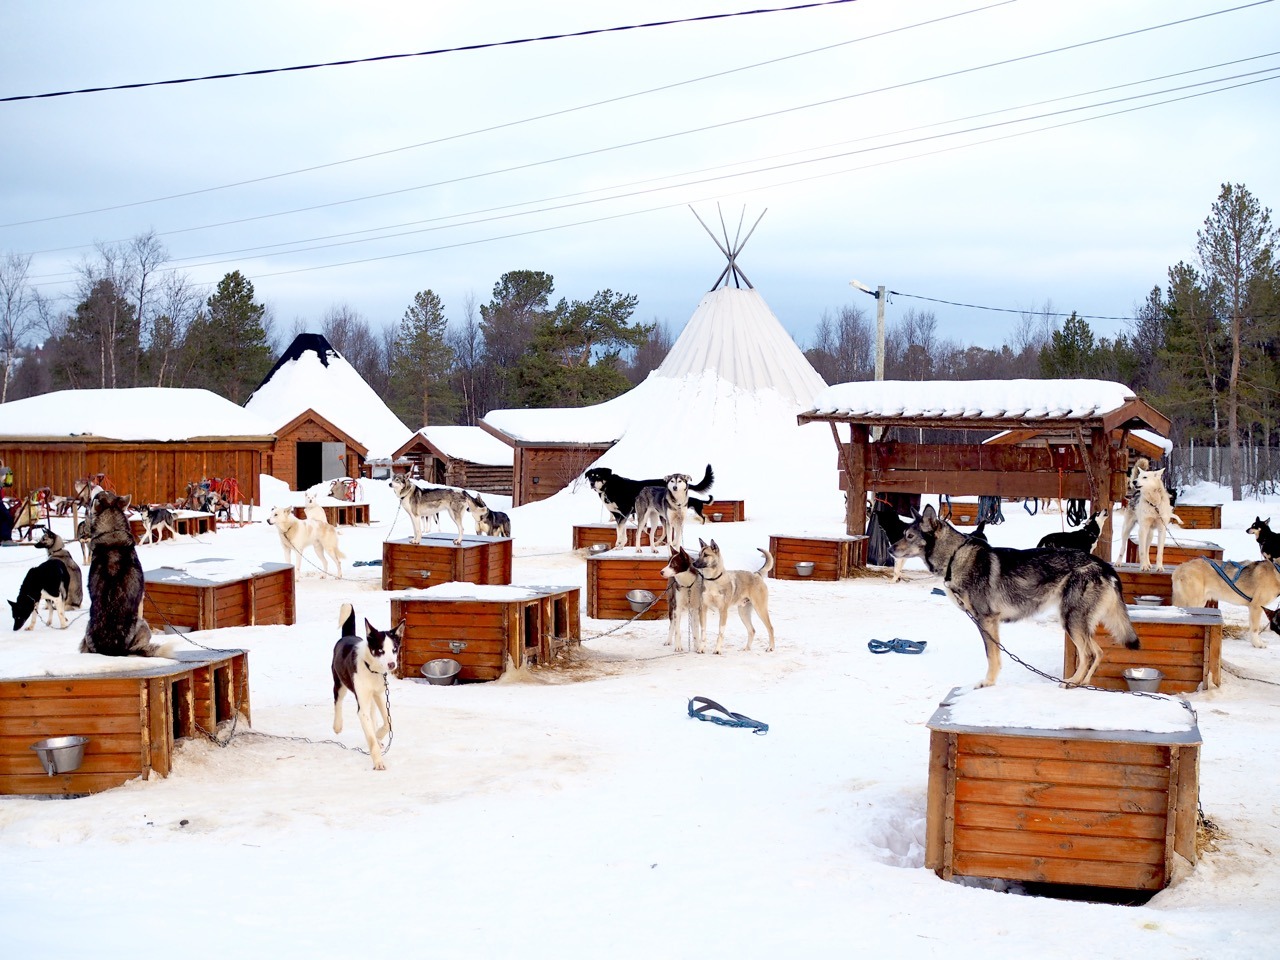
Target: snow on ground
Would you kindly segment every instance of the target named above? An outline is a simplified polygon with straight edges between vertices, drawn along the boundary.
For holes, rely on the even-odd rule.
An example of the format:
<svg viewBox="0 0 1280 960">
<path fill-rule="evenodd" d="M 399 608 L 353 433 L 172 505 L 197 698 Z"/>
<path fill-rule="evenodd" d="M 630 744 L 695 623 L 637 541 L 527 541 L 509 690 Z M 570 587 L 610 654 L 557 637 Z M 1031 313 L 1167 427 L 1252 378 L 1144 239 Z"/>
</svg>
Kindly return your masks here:
<svg viewBox="0 0 1280 960">
<path fill-rule="evenodd" d="M 986 666 L 976 631 L 914 560 L 902 585 L 879 574 L 839 582 L 769 581 L 778 648 L 743 651 L 743 626 L 733 617 L 724 656 L 670 653 L 665 622 L 584 622 L 582 648 L 563 664 L 510 672 L 497 682 L 445 687 L 405 679 L 390 686 L 394 735 L 385 772 L 373 772 L 349 700 L 344 734 L 333 735 L 329 661 L 342 601 L 382 628 L 390 615 L 378 568 L 352 564 L 380 558 L 382 540 L 411 532 L 384 482 L 364 483 L 374 523 L 341 531 L 345 580 L 300 572 L 297 625 L 228 629 L 190 636 L 204 645 L 249 649 L 253 719 L 223 748 L 195 739 L 181 743 L 172 775 L 75 800 L 0 797 L 0 943 L 4 957 L 268 956 L 599 957 L 925 957 L 1074 959 L 1080 957 L 1256 958 L 1275 955 L 1280 918 L 1280 780 L 1272 772 L 1280 736 L 1280 641 L 1256 651 L 1242 635 L 1226 637 L 1222 688 L 1191 696 L 1203 738 L 1200 802 L 1224 835 L 1189 874 L 1142 906 L 1117 906 L 1019 895 L 1015 884 L 945 882 L 923 866 L 929 718 L 949 691 L 981 678 Z M 582 488 L 514 512 L 514 584 L 585 585 L 585 557 L 569 550 L 572 524 L 603 520 L 598 497 Z M 747 501 L 747 522 L 687 528 L 689 540 L 714 535 L 734 565 L 756 565 L 771 533 L 843 532 L 832 450 L 821 465 L 831 493 L 823 501 Z M 274 528 L 260 523 L 138 548 L 147 569 L 210 557 L 251 565 L 283 557 Z M 67 631 L 0 632 L 0 676 L 75 660 L 84 612 Z M 1007 646 L 1042 671 L 1060 672 L 1064 640 L 1057 625 L 1047 619 L 1005 627 Z M 1029 716 L 1075 696 L 1008 662 L 994 691 Z M 1228 503 L 1222 530 L 1194 535 L 1222 543 L 1229 558 L 1254 559 L 1257 546 L 1244 531 L 1255 515 L 1280 514 L 1275 501 Z M 1061 515 L 1005 504 L 1006 523 L 988 529 L 997 545 L 1028 546 L 1064 524 Z M 770 725 L 766 736 L 689 719 L 686 701 L 699 694 Z M 0 586 L 11 599 L 25 569 L 43 556 L 27 546 L 0 549 Z M 897 636 L 929 642 L 922 656 L 871 655 L 867 640 Z M 1183 500 L 1223 501 L 1223 490 L 1183 492 Z M 732 469 L 717 466 L 717 492 L 734 489 Z M 300 497 L 267 483 L 265 500 Z M 1244 608 L 1225 608 L 1230 624 L 1244 624 Z"/>
</svg>

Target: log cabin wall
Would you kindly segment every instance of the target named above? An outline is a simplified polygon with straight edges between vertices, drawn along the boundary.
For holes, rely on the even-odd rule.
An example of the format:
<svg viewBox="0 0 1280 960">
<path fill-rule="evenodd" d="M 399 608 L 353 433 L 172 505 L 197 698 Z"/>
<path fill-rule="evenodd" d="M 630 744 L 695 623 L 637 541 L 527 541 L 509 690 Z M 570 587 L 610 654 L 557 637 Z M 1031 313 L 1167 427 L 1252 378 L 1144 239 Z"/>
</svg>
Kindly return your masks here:
<svg viewBox="0 0 1280 960">
<path fill-rule="evenodd" d="M 297 443 L 302 442 L 337 442 L 346 443 L 346 439 L 316 421 L 308 419 L 277 435 L 273 458 L 271 475 L 284 482 L 292 489 L 296 489 L 298 476 L 297 465 Z M 347 468 L 346 477 L 360 477 L 360 457 L 347 446 L 344 458 Z"/>
<path fill-rule="evenodd" d="M 272 449 L 270 440 L 229 441 L 182 441 L 141 443 L 119 442 L 34 443 L 14 442 L 0 444 L 0 460 L 14 470 L 13 495 L 22 496 L 47 485 L 55 495 L 72 495 L 74 480 L 104 473 L 112 489 L 123 495 L 130 495 L 135 503 L 174 503 L 186 497 L 186 484 L 206 478 L 236 478 L 243 498 L 250 503 L 260 503 L 259 476 Z"/>
<path fill-rule="evenodd" d="M 595 445 L 546 446 L 520 446 L 516 448 L 513 484 L 513 506 L 545 500 L 566 487 L 579 476 L 597 459 L 611 447 L 610 443 Z"/>
</svg>

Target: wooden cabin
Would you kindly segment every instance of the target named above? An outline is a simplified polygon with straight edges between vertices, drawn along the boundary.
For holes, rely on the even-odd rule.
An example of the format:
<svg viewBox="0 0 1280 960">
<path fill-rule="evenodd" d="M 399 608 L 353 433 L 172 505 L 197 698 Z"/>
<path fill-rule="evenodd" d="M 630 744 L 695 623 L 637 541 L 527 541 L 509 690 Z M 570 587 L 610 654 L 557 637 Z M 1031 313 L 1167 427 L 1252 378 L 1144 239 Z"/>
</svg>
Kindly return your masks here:
<svg viewBox="0 0 1280 960">
<path fill-rule="evenodd" d="M 436 426 L 422 428 L 391 455 L 394 462 L 407 461 L 410 465 L 410 474 L 434 484 L 445 485 L 496 495 L 511 496 L 513 488 L 514 456 L 511 447 L 480 427 L 466 426 Z"/>
<path fill-rule="evenodd" d="M 275 430 L 276 441 L 265 471 L 296 490 L 305 490 L 322 481 L 345 477 L 359 477 L 369 451 L 364 445 L 313 409 L 308 408 Z"/>
<path fill-rule="evenodd" d="M 868 493 L 947 495 L 951 497 L 997 496 L 1006 498 L 1085 499 L 1110 510 L 1094 553 L 1106 557 L 1112 541 L 1112 505 L 1124 498 L 1130 450 L 1136 447 L 1135 431 L 1148 430 L 1162 436 L 1168 432 L 1169 420 L 1122 385 L 1104 381 L 1048 380 L 1040 381 L 1002 381 L 864 382 L 835 385 L 818 396 L 812 409 L 797 416 L 800 423 L 828 422 L 836 445 L 838 482 L 846 494 L 846 529 L 849 534 L 866 533 Z"/>
<path fill-rule="evenodd" d="M 596 442 L 558 442 L 542 440 L 523 440 L 504 433 L 482 422 L 481 427 L 513 447 L 512 507 L 547 499 L 567 486 L 584 473 L 587 468 L 612 447 L 615 440 Z"/>
</svg>

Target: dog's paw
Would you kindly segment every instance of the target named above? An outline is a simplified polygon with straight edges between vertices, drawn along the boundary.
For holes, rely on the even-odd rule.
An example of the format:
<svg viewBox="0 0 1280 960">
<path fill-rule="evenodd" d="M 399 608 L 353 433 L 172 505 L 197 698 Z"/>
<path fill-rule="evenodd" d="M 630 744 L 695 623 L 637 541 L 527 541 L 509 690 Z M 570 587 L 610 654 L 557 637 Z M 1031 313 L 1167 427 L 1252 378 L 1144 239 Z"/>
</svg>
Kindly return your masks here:
<svg viewBox="0 0 1280 960">
<path fill-rule="evenodd" d="M 1253 636 L 1250 641 L 1255 648 L 1264 649 L 1267 647 L 1266 641 L 1260 636 Z"/>
<path fill-rule="evenodd" d="M 374 761 L 373 768 L 376 771 L 384 771 L 387 769 L 384 762 L 380 759 Z"/>
</svg>

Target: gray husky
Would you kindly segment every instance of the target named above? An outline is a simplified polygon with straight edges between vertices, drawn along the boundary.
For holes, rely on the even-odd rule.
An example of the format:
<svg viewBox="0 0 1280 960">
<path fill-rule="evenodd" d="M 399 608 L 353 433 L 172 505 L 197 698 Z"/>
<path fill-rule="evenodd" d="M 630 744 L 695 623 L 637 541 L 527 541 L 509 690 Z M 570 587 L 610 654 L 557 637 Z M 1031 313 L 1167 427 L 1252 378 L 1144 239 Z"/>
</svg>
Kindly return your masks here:
<svg viewBox="0 0 1280 960">
<path fill-rule="evenodd" d="M 973 620 L 983 638 L 988 662 L 986 677 L 975 687 L 994 685 L 1001 667 L 999 624 L 1020 621 L 1055 603 L 1063 626 L 1076 649 L 1077 669 L 1064 683 L 1069 686 L 1088 685 L 1103 655 L 1093 633 L 1100 622 L 1128 649 L 1137 649 L 1140 643 L 1124 605 L 1119 577 L 1108 563 L 1091 554 L 1076 550 L 998 548 L 966 536 L 938 517 L 932 506 L 928 506 L 891 548 L 895 557 L 921 557 L 930 571 L 942 575 L 945 593 Z"/>
<path fill-rule="evenodd" d="M 145 587 L 144 573 L 138 557 L 126 512 L 131 498 L 104 491 L 96 496 L 89 507 L 88 528 L 91 546 L 91 560 L 88 581 L 90 604 L 88 625 L 79 652 L 118 656 L 169 656 L 171 645 L 160 646 L 151 642 L 151 629 L 142 615 Z"/>
<path fill-rule="evenodd" d="M 65 607 L 79 609 L 83 602 L 83 575 L 80 567 L 67 549 L 62 537 L 46 527 L 43 533 L 37 541 L 36 546 L 47 550 L 50 559 L 59 560 L 67 568 L 69 583 Z"/>
<path fill-rule="evenodd" d="M 463 533 L 462 515 L 468 508 L 468 498 L 465 491 L 448 487 L 422 488 L 406 475 L 397 473 L 390 481 L 391 488 L 399 498 L 403 507 L 410 518 L 414 532 L 412 540 L 414 544 L 420 544 L 425 525 L 429 527 L 430 520 L 445 510 L 449 512 L 457 528 L 458 533 L 454 545 L 461 545 Z"/>
</svg>

